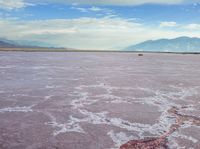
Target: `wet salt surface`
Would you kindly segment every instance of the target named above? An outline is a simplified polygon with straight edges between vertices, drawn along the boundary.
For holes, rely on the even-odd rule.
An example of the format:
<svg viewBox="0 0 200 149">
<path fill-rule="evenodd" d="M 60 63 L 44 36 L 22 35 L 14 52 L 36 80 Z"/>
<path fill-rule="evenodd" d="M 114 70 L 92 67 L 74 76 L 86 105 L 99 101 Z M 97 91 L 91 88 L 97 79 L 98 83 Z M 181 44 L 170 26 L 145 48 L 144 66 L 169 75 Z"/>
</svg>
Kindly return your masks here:
<svg viewBox="0 0 200 149">
<path fill-rule="evenodd" d="M 200 148 L 200 137 L 197 132 L 200 132 L 200 63 L 200 59 L 198 55 L 149 54 L 140 57 L 132 53 L 36 53 L 14 52 L 0 52 L 0 141 L 0 148 L 10 149 L 11 148 L 24 148 L 33 149 L 44 148 L 75 149 L 117 149 L 123 144 L 131 140 L 142 140 L 148 138 L 158 138 L 164 135 L 167 141 L 164 141 L 169 148 Z M 176 131 L 171 131 L 171 129 L 175 127 Z"/>
</svg>

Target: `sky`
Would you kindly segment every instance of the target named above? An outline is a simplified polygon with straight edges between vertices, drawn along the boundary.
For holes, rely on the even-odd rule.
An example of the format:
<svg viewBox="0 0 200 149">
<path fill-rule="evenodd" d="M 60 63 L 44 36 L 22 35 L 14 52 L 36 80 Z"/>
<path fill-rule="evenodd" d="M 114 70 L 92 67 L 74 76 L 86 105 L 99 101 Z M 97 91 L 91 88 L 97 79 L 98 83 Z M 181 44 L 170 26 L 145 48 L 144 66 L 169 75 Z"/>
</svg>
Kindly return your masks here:
<svg viewBox="0 0 200 149">
<path fill-rule="evenodd" d="M 0 38 L 5 38 L 10 40 L 14 40 L 32 42 L 39 42 L 51 45 L 57 47 L 61 47 L 92 50 L 119 50 L 138 43 L 148 40 L 153 40 L 163 38 L 174 38 L 182 36 L 196 37 L 200 37 L 200 0 L 0 0 Z"/>
</svg>

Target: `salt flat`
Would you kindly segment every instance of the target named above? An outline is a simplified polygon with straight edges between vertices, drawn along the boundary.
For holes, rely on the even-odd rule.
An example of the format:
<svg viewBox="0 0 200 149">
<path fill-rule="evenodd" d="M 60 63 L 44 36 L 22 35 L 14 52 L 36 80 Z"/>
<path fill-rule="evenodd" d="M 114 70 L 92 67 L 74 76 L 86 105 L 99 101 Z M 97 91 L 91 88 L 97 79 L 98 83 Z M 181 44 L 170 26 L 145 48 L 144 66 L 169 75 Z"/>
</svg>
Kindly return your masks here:
<svg viewBox="0 0 200 149">
<path fill-rule="evenodd" d="M 0 148 L 7 149 L 74 149 L 118 149 L 123 144 L 131 140 L 137 141 L 149 138 L 154 138 L 161 139 L 162 144 L 154 148 L 189 148 L 200 149 L 200 143 L 200 59 L 199 55 L 167 54 L 146 53 L 139 57 L 136 53 L 76 52 L 46 52 L 0 52 Z"/>
</svg>

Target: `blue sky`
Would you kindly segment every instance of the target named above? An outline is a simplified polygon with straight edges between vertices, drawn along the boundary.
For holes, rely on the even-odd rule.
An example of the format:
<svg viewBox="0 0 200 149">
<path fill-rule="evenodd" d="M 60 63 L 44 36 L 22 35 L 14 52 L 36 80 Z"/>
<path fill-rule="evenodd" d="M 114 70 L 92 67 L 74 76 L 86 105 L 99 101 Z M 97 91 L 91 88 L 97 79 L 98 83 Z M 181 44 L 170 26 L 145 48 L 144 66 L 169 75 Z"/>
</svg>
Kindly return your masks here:
<svg viewBox="0 0 200 149">
<path fill-rule="evenodd" d="M 0 33 L 0 37 L 15 40 L 22 40 L 42 42 L 56 46 L 83 49 L 102 49 L 100 50 L 120 49 L 146 40 L 164 38 L 173 38 L 181 36 L 200 37 L 200 0 L 167 0 L 169 1 L 161 0 L 91 0 L 45 0 L 41 1 L 37 0 L 0 0 L 0 25 L 1 29 Z"/>
</svg>

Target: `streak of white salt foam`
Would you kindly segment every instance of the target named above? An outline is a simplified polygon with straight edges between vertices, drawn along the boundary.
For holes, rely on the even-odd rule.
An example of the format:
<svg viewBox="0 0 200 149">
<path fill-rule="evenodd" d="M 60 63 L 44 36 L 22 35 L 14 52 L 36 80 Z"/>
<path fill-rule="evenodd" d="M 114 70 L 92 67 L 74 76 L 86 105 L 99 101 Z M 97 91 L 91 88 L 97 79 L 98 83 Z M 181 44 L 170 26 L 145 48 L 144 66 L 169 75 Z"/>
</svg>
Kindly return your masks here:
<svg viewBox="0 0 200 149">
<path fill-rule="evenodd" d="M 46 69 L 48 67 L 44 66 L 35 66 L 31 68 L 37 70 L 43 69 Z"/>
<path fill-rule="evenodd" d="M 0 69 L 10 69 L 16 67 L 14 66 L 0 66 Z"/>
<path fill-rule="evenodd" d="M 127 102 L 127 98 L 124 98 L 110 94 L 104 94 L 100 95 L 94 96 L 95 98 L 100 99 L 101 99 L 101 102 L 103 98 L 105 101 L 105 103 L 114 103 L 118 104 L 123 103 L 132 103 L 128 101 Z"/>
<path fill-rule="evenodd" d="M 132 103 L 122 99 L 115 99 L 113 100 L 106 101 L 106 103 L 113 103 L 118 104 L 123 103 L 127 103 L 131 104 Z"/>
<path fill-rule="evenodd" d="M 46 85 L 45 88 L 50 89 L 58 88 L 62 88 L 62 86 L 56 85 Z"/>
<path fill-rule="evenodd" d="M 56 86 L 52 85 L 46 85 L 45 88 L 49 89 L 56 88 Z"/>
<path fill-rule="evenodd" d="M 0 113 L 11 112 L 32 112 L 33 110 L 32 111 L 32 106 L 27 106 L 29 107 L 23 106 L 25 107 L 20 107 L 16 106 L 18 107 L 8 107 L 0 109 Z"/>
</svg>

